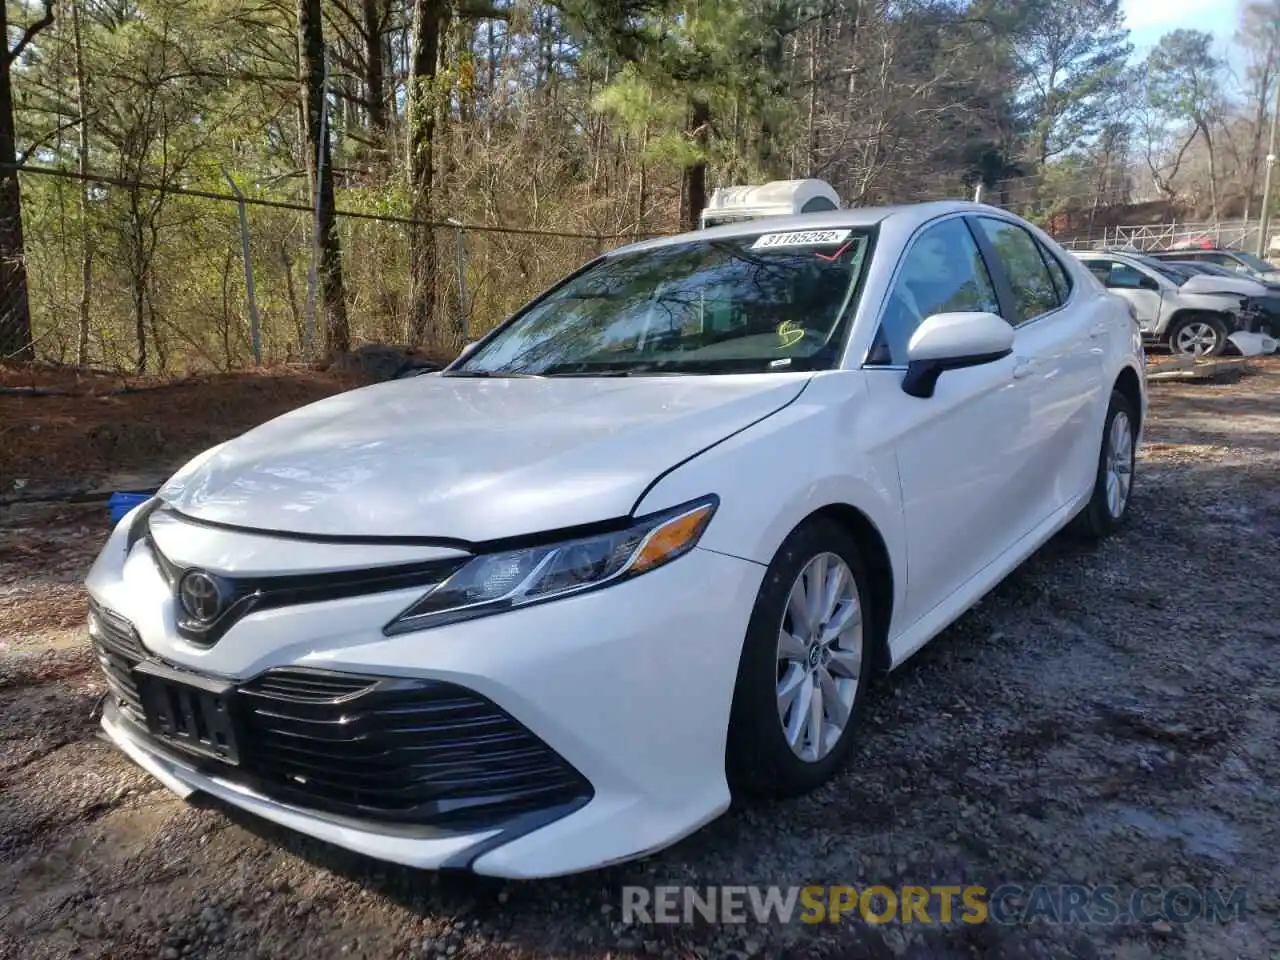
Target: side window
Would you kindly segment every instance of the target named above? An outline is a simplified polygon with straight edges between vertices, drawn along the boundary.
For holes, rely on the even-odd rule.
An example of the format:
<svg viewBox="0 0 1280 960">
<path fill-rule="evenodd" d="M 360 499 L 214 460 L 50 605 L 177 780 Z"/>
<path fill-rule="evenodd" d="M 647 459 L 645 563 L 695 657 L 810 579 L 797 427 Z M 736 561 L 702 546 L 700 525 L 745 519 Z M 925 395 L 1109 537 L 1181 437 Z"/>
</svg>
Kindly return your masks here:
<svg viewBox="0 0 1280 960">
<path fill-rule="evenodd" d="M 907 361 L 907 345 L 918 326 L 930 315 L 947 312 L 1000 312 L 993 285 L 974 238 L 962 218 L 953 218 L 928 228 L 912 244 L 905 256 L 886 302 L 880 326 L 867 359 L 868 364 L 904 365 Z"/>
<path fill-rule="evenodd" d="M 1111 287 L 1111 265 L 1108 261 L 1090 260 L 1085 261 L 1086 268 L 1092 273 L 1097 280 L 1107 287 Z"/>
<path fill-rule="evenodd" d="M 1017 316 L 1008 318 L 1015 326 L 1035 318 L 1059 306 L 1060 300 L 1052 278 L 1035 240 L 1022 228 L 1008 222 L 982 216 L 978 221 L 979 227 L 992 245 L 1004 269 L 1015 298 Z"/>
<path fill-rule="evenodd" d="M 1069 275 L 1059 259 L 1044 244 L 1037 242 L 1038 247 L 1051 275 L 1060 302 L 1064 301 L 1069 297 L 1072 285 Z"/>
<path fill-rule="evenodd" d="M 1136 269 L 1126 264 L 1112 261 L 1109 265 L 1109 278 L 1104 281 L 1108 287 L 1123 289 L 1140 289 L 1142 285 L 1143 274 Z"/>
</svg>

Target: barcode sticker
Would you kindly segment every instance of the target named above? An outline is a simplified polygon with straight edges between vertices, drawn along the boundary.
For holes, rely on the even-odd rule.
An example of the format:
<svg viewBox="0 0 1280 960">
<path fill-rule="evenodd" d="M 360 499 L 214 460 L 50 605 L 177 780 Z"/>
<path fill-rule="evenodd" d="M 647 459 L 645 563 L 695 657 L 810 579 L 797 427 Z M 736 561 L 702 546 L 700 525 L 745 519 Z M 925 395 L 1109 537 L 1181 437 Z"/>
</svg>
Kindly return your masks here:
<svg viewBox="0 0 1280 960">
<path fill-rule="evenodd" d="M 768 234 L 760 236 L 752 245 L 752 249 L 765 249 L 783 247 L 818 246 L 828 246 L 842 244 L 851 234 L 851 229 L 835 229 L 833 230 L 815 230 Z"/>
</svg>

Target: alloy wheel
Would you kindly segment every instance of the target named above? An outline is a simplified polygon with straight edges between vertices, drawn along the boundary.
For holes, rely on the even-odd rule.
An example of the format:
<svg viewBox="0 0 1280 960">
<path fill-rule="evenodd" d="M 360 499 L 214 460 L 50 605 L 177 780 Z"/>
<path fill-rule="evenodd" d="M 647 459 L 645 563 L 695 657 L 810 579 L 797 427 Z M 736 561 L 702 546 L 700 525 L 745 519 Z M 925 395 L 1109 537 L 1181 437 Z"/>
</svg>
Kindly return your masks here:
<svg viewBox="0 0 1280 960">
<path fill-rule="evenodd" d="M 1181 354 L 1198 357 L 1211 354 L 1218 345 L 1218 332 L 1211 324 L 1200 321 L 1193 321 L 1180 328 L 1175 336 L 1175 349 Z"/>
<path fill-rule="evenodd" d="M 863 621 L 856 582 L 847 562 L 830 552 L 813 557 L 799 573 L 790 590 L 777 641 L 777 709 L 787 742 L 794 753 L 805 762 L 816 762 L 827 756 L 839 742 L 851 715 L 863 665 Z"/>
<path fill-rule="evenodd" d="M 1134 452 L 1132 427 L 1128 415 L 1123 411 L 1117 411 L 1112 419 L 1107 442 L 1105 471 L 1106 481 L 1106 502 L 1108 511 L 1113 519 L 1119 519 L 1123 514 L 1128 501 L 1132 480 Z"/>
</svg>

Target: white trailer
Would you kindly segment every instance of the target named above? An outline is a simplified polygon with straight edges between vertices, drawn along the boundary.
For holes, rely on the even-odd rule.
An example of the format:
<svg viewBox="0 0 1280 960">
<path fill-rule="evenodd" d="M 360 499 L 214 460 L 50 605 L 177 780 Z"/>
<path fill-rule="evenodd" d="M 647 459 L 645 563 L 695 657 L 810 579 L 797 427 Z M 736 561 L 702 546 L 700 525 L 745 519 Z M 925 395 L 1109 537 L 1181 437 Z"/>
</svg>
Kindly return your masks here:
<svg viewBox="0 0 1280 960">
<path fill-rule="evenodd" d="M 705 228 L 721 224 L 774 216 L 782 216 L 841 209 L 841 203 L 837 194 L 830 184 L 818 179 L 802 179 L 769 182 L 764 184 L 724 187 L 715 190 L 707 206 L 700 214 L 700 227 Z"/>
</svg>

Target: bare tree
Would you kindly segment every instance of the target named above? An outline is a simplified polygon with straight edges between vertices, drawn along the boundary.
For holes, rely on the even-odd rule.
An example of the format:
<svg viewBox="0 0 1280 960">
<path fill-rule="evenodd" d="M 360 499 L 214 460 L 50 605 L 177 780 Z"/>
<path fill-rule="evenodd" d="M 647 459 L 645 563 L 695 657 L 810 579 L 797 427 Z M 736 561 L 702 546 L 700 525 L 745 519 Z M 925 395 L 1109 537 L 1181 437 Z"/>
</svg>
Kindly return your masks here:
<svg viewBox="0 0 1280 960">
<path fill-rule="evenodd" d="M 9 28 L 6 5 L 0 2 L 0 38 L 4 39 L 3 61 L 0 65 L 0 359 L 30 359 L 34 356 L 22 218 L 22 201 L 18 173 L 12 81 L 12 68 L 35 37 L 54 23 L 54 0 L 44 0 L 43 16 L 24 28 L 14 46 L 8 46 Z"/>
<path fill-rule="evenodd" d="M 317 273 L 325 320 L 325 344 L 330 354 L 348 351 L 351 343 L 346 307 L 340 244 L 337 230 L 330 136 L 324 117 L 327 106 L 325 100 L 326 58 L 320 0 L 298 0 L 297 13 L 301 91 L 304 105 L 303 122 L 310 193 L 316 212 L 320 255 Z"/>
</svg>

